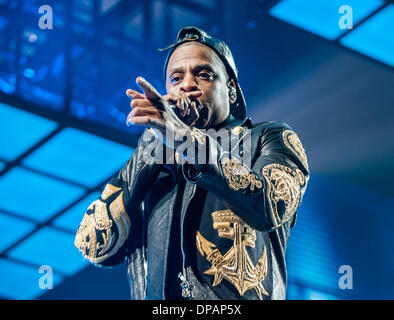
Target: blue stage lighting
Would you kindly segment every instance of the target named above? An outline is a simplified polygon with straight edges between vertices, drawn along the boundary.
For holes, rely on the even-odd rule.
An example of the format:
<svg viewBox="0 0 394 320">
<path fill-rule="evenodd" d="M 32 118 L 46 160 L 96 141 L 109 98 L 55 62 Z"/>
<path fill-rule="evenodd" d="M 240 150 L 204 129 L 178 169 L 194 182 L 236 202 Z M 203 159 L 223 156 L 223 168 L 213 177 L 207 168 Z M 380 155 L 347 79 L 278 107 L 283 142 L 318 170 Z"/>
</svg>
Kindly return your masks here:
<svg viewBox="0 0 394 320">
<path fill-rule="evenodd" d="M 110 10 L 116 5 L 118 4 L 120 0 L 102 0 L 101 3 L 101 13 L 105 13 Z"/>
<path fill-rule="evenodd" d="M 14 93 L 16 86 L 16 75 L 12 73 L 10 74 L 6 74 L 4 73 L 0 75 L 0 91 L 10 94 Z"/>
<path fill-rule="evenodd" d="M 384 4 L 384 0 L 349 0 L 345 2 L 342 0 L 322 0 L 316 1 L 294 0 L 284 0 L 280 2 L 269 11 L 271 15 L 301 28 L 333 41 L 348 29 L 341 29 L 338 24 L 341 16 L 338 9 L 343 5 L 347 5 L 352 8 L 353 16 L 353 24 L 355 24 L 372 12 Z"/>
<path fill-rule="evenodd" d="M 40 170 L 56 176 L 77 182 L 89 187 L 95 187 L 120 169 L 130 157 L 132 153 L 132 148 L 105 139 L 73 128 L 66 128 L 54 137 L 39 149 L 26 158 L 23 162 L 25 166 Z"/>
<path fill-rule="evenodd" d="M 321 199 L 319 192 L 319 188 L 323 188 L 326 184 L 325 180 L 311 175 L 311 184 L 307 196 L 303 198 L 303 201 L 298 211 L 298 215 L 296 225 L 292 228 L 289 243 L 287 249 L 288 283 L 302 283 L 306 286 L 311 286 L 319 288 L 327 288 L 336 289 L 338 281 L 337 265 L 336 264 L 337 253 L 331 239 L 332 233 L 328 224 L 327 216 L 329 215 L 330 208 L 322 208 Z M 302 299 L 307 297 L 300 297 Z"/>
<path fill-rule="evenodd" d="M 0 30 L 1 30 L 9 23 L 10 19 L 4 16 L 1 16 L 0 14 Z"/>
<path fill-rule="evenodd" d="M 71 202 L 76 200 L 84 194 L 85 189 L 51 178 L 30 171 L 22 168 L 16 167 L 2 176 L 0 180 L 0 209 L 27 217 L 39 222 L 43 222 L 67 206 Z"/>
<path fill-rule="evenodd" d="M 35 75 L 35 71 L 33 69 L 29 68 L 28 68 L 24 70 L 24 76 L 27 78 L 33 78 Z"/>
<path fill-rule="evenodd" d="M 318 290 L 308 288 L 299 283 L 300 284 L 289 283 L 288 287 L 287 288 L 287 292 L 286 299 L 289 300 L 339 300 L 337 299 L 339 298 L 334 295 Z"/>
<path fill-rule="evenodd" d="M 35 228 L 36 224 L 4 214 L 0 212 L 0 232 L 1 236 L 0 247 L 0 253 L 22 238 L 30 232 Z"/>
<path fill-rule="evenodd" d="M 315 290 L 310 289 L 306 289 L 305 292 L 305 299 L 308 300 L 338 300 L 338 298 L 333 295 L 323 292 Z"/>
<path fill-rule="evenodd" d="M 0 158 L 11 161 L 19 156 L 54 130 L 57 126 L 56 122 L 22 111 L 4 104 L 0 103 L 0 134 L 1 138 L 0 147 Z"/>
<path fill-rule="evenodd" d="M 67 211 L 53 221 L 52 224 L 59 227 L 64 228 L 72 232 L 76 232 L 83 217 L 87 209 L 92 202 L 96 200 L 100 197 L 101 193 L 95 192 L 90 194 Z"/>
<path fill-rule="evenodd" d="M 53 64 L 52 68 L 50 72 L 51 76 L 55 77 L 60 75 L 63 71 L 64 70 L 65 58 L 64 54 L 60 54 L 58 55 L 57 55 L 53 63 Z"/>
<path fill-rule="evenodd" d="M 79 271 L 83 268 L 88 265 L 87 260 L 83 259 L 81 254 L 74 245 L 74 241 L 75 235 L 71 233 L 65 232 L 49 227 L 43 227 L 23 242 L 8 252 L 7 256 L 39 266 L 43 265 L 47 265 L 51 267 L 54 274 L 67 275 L 71 275 Z"/>
<path fill-rule="evenodd" d="M 382 10 L 359 26 L 359 27 L 340 40 L 341 44 L 357 51 L 370 57 L 378 60 L 394 67 L 394 5 L 390 5 Z"/>
<path fill-rule="evenodd" d="M 36 268 L 5 259 L 0 259 L 0 295 L 2 298 L 11 299 L 24 300 L 33 299 L 45 293 L 45 290 L 39 288 L 39 283 L 40 277 L 44 275 L 39 273 L 39 267 Z M 53 274 L 53 288 L 62 281 L 62 277 L 56 274 Z"/>
<path fill-rule="evenodd" d="M 5 162 L 1 161 L 0 162 L 0 172 L 5 168 L 6 164 Z"/>
</svg>

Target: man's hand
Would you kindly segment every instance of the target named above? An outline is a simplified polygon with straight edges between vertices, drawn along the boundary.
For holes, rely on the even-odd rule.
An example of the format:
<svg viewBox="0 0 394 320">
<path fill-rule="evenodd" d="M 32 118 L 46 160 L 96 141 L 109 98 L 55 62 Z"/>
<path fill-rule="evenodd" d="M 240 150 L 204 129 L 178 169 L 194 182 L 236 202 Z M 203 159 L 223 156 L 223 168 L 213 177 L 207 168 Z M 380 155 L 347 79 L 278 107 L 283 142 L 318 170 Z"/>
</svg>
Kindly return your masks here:
<svg viewBox="0 0 394 320">
<path fill-rule="evenodd" d="M 187 93 L 183 92 L 176 94 L 169 94 L 164 96 L 160 95 L 156 89 L 147 81 L 143 77 L 138 77 L 136 81 L 144 92 L 144 95 L 131 89 L 126 90 L 126 94 L 133 99 L 130 104 L 133 109 L 127 117 L 127 125 L 131 124 L 140 125 L 151 127 L 159 131 L 165 144 L 174 150 L 181 141 L 174 141 L 173 137 L 179 137 L 179 133 L 188 132 L 189 126 L 193 125 L 197 120 L 199 116 L 198 109 L 202 107 L 197 98 L 202 95 L 202 91 L 191 92 Z M 165 137 L 170 133 L 172 137 Z M 176 108 L 171 107 L 172 103 Z"/>
</svg>

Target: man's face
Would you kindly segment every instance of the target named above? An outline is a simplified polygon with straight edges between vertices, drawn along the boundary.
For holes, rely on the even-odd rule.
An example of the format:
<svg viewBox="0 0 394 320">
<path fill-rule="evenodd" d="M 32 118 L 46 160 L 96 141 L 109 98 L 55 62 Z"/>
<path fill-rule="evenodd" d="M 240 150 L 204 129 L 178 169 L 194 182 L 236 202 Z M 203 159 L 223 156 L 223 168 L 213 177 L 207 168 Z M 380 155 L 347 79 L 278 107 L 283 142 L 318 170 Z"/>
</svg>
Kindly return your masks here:
<svg viewBox="0 0 394 320">
<path fill-rule="evenodd" d="M 228 116 L 230 112 L 230 108 L 228 82 L 228 76 L 223 63 L 214 51 L 208 47 L 197 42 L 186 42 L 178 47 L 172 54 L 167 65 L 166 76 L 166 85 L 167 93 L 171 93 L 175 94 L 181 91 L 187 92 L 196 91 L 202 91 L 202 95 L 198 100 L 202 103 L 203 107 L 199 112 L 200 116 L 196 124 L 197 127 L 202 128 L 214 127 L 224 121 Z"/>
</svg>

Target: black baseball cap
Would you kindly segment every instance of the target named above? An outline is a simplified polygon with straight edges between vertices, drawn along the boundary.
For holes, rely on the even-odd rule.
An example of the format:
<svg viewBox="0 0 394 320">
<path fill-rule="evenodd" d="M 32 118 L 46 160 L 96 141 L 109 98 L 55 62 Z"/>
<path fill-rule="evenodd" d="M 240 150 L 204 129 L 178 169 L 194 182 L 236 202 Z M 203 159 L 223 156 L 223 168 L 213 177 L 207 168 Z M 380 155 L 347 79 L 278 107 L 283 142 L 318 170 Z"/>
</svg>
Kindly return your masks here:
<svg viewBox="0 0 394 320">
<path fill-rule="evenodd" d="M 191 26 L 183 28 L 179 31 L 176 42 L 164 48 L 158 49 L 161 51 L 169 50 L 164 67 L 164 79 L 167 77 L 165 76 L 168 63 L 170 57 L 177 47 L 185 42 L 194 41 L 201 43 L 211 48 L 219 57 L 223 63 L 230 78 L 234 80 L 236 84 L 237 96 L 236 102 L 231 105 L 230 113 L 237 119 L 244 120 L 246 115 L 246 102 L 242 91 L 238 81 L 238 73 L 232 53 L 224 41 L 210 36 L 206 32 L 199 28 Z"/>
</svg>

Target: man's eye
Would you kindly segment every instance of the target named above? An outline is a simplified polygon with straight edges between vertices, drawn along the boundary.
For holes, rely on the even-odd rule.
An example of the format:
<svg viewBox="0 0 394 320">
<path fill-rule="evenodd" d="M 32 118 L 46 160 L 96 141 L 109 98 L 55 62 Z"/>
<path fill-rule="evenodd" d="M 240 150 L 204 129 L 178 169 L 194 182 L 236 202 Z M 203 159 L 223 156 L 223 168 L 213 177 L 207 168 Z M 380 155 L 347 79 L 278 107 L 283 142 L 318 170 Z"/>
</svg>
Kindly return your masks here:
<svg viewBox="0 0 394 320">
<path fill-rule="evenodd" d="M 198 75 L 200 78 L 212 81 L 215 78 L 214 75 L 208 72 L 200 72 Z"/>
<path fill-rule="evenodd" d="M 173 76 L 171 79 L 171 83 L 173 83 L 173 84 L 178 82 L 182 79 L 181 78 L 180 76 Z"/>
<path fill-rule="evenodd" d="M 209 78 L 212 76 L 208 73 L 206 72 L 203 72 L 199 73 L 199 76 L 205 78 Z"/>
</svg>

